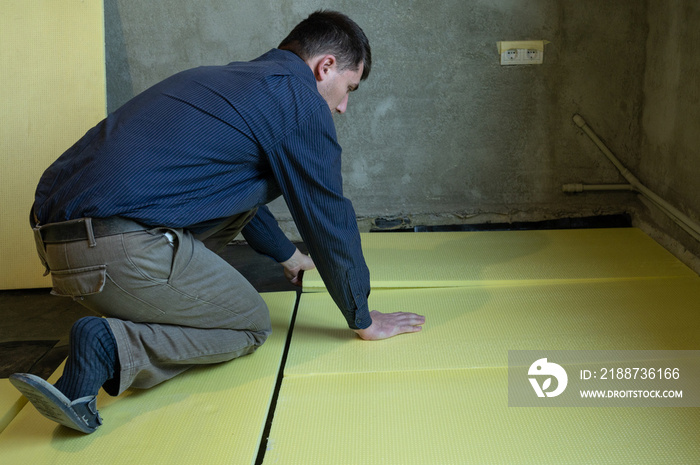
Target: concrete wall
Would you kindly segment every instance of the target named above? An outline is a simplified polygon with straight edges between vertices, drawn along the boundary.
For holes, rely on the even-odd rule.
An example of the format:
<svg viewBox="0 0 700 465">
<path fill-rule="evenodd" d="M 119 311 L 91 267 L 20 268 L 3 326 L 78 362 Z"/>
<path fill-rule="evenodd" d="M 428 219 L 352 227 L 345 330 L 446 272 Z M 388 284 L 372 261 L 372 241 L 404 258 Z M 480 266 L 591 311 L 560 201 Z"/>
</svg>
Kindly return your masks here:
<svg viewBox="0 0 700 465">
<path fill-rule="evenodd" d="M 630 193 L 571 195 L 561 193 L 561 184 L 568 182 L 620 182 L 618 173 L 571 121 L 572 114 L 581 113 L 625 163 L 653 172 L 655 168 L 641 163 L 642 115 L 644 75 L 648 31 L 646 2 L 638 0 L 583 0 L 575 2 L 552 0 L 445 0 L 438 2 L 411 0 L 295 0 L 169 0 L 106 0 L 107 60 L 109 110 L 113 110 L 137 92 L 175 72 L 193 66 L 251 59 L 275 46 L 296 23 L 321 6 L 346 12 L 362 26 L 373 44 L 373 74 L 350 99 L 348 113 L 337 119 L 339 139 L 344 148 L 345 194 L 353 200 L 364 229 L 376 217 L 407 217 L 415 224 L 531 220 L 627 211 L 635 200 Z M 496 48 L 497 40 L 548 39 L 543 66 L 501 67 Z M 278 201 L 273 209 L 281 220 L 289 217 Z M 653 9 L 663 10 L 666 2 Z"/>
<path fill-rule="evenodd" d="M 695 0 L 679 0 L 671 2 L 650 1 L 648 10 L 649 28 L 645 76 L 643 89 L 644 107 L 642 122 L 643 135 L 639 161 L 634 168 L 630 167 L 647 186 L 696 222 L 700 223 L 700 55 L 692 51 L 692 47 L 700 42 L 700 4 Z M 672 238 L 657 233 L 657 239 L 678 254 L 683 254 L 695 264 L 694 269 L 700 270 L 696 257 L 700 255 L 700 244 L 671 222 L 652 205 L 645 203 L 639 212 L 640 222 L 646 222 L 659 233 L 664 232 Z"/>
</svg>

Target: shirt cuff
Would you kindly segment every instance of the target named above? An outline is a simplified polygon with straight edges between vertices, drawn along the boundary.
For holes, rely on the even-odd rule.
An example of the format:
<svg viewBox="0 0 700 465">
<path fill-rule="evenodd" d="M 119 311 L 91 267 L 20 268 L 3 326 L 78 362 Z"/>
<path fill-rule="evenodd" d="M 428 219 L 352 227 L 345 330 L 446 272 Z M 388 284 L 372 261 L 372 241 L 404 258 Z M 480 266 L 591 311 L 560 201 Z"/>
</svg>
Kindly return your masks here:
<svg viewBox="0 0 700 465">
<path fill-rule="evenodd" d="M 366 329 L 372 324 L 372 320 L 369 312 L 368 307 L 363 307 L 365 308 L 359 309 L 355 312 L 355 318 L 353 324 L 349 324 L 351 329 Z"/>
<path fill-rule="evenodd" d="M 369 271 L 365 266 L 348 270 L 346 274 L 347 283 L 346 292 L 351 293 L 346 298 L 348 303 L 346 308 L 353 310 L 343 312 L 351 329 L 365 329 L 373 323 L 369 312 L 368 299 L 370 292 L 370 286 Z"/>
<path fill-rule="evenodd" d="M 293 256 L 297 249 L 297 248 L 292 242 L 288 242 L 285 244 L 281 244 L 273 251 L 274 255 L 271 254 L 272 258 L 274 258 L 279 264 L 289 259 Z"/>
</svg>

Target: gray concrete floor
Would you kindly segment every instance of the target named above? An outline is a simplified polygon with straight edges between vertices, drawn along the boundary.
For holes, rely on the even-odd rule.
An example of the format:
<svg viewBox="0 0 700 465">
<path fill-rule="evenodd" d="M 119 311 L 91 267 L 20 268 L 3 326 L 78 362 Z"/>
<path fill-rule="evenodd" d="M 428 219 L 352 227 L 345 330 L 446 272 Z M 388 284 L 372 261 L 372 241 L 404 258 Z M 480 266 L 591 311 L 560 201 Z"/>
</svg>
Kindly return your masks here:
<svg viewBox="0 0 700 465">
<path fill-rule="evenodd" d="M 50 289 L 0 291 L 0 313 L 3 317 L 0 321 L 0 378 L 6 378 L 14 372 L 29 372 L 45 378 L 49 377 L 68 354 L 68 337 L 71 326 L 77 319 L 94 313 L 70 299 L 50 295 Z M 281 266 L 269 258 L 258 254 L 245 244 L 229 245 L 222 254 L 223 258 L 237 269 L 260 292 L 292 291 L 299 289 L 288 283 L 284 277 Z M 302 244 L 297 244 L 300 250 L 307 252 Z"/>
</svg>

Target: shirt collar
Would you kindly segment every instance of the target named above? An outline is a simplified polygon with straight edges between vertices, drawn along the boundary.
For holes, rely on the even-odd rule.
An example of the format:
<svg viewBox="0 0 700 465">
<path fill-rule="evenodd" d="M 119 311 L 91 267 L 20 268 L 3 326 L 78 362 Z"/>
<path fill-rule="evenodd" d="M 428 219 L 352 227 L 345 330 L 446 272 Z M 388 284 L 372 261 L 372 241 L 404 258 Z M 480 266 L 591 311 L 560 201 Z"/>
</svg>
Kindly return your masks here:
<svg viewBox="0 0 700 465">
<path fill-rule="evenodd" d="M 275 62 L 286 68 L 309 85 L 313 86 L 313 88 L 316 88 L 316 81 L 312 71 L 308 64 L 296 54 L 290 51 L 277 49 L 276 48 L 251 61 L 270 61 Z"/>
</svg>

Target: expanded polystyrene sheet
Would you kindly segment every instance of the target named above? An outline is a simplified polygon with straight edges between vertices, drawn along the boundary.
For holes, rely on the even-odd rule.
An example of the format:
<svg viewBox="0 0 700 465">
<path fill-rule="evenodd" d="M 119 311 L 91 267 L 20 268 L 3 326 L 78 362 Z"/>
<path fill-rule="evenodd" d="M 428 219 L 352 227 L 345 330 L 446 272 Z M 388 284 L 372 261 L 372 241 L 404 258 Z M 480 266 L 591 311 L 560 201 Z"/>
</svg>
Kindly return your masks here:
<svg viewBox="0 0 700 465">
<path fill-rule="evenodd" d="M 425 315 L 426 321 L 422 331 L 381 341 L 367 342 L 360 340 L 351 330 L 327 293 L 302 294 L 285 369 L 285 376 L 327 373 L 455 369 L 459 368 L 507 366 L 507 350 L 546 349 L 577 350 L 661 350 L 700 349 L 700 277 L 623 280 L 604 282 L 576 282 L 563 284 L 513 285 L 465 288 L 375 290 L 370 294 L 370 308 L 383 312 L 412 312 Z"/>
<path fill-rule="evenodd" d="M 268 464 L 380 464 L 384 465 L 467 464 L 641 464 L 700 463 L 700 443 L 697 438 L 700 427 L 700 408 L 597 408 L 593 407 L 525 408 L 508 407 L 507 368 L 482 368 L 455 370 L 337 374 L 285 378 L 279 396 L 264 462 Z"/>
<path fill-rule="evenodd" d="M 697 275 L 639 229 L 633 228 L 591 229 L 524 231 L 397 233 L 365 233 L 361 235 L 363 253 L 370 271 L 372 288 L 422 288 L 500 284 L 504 281 L 532 281 L 601 280 L 652 277 L 688 277 Z M 317 271 L 311 270 L 304 274 L 304 290 L 310 292 L 324 290 L 324 285 Z"/>
<path fill-rule="evenodd" d="M 0 379 L 0 431 L 1 433 L 4 429 L 19 412 L 26 403 L 27 401 L 10 383 L 8 379 Z"/>
</svg>

